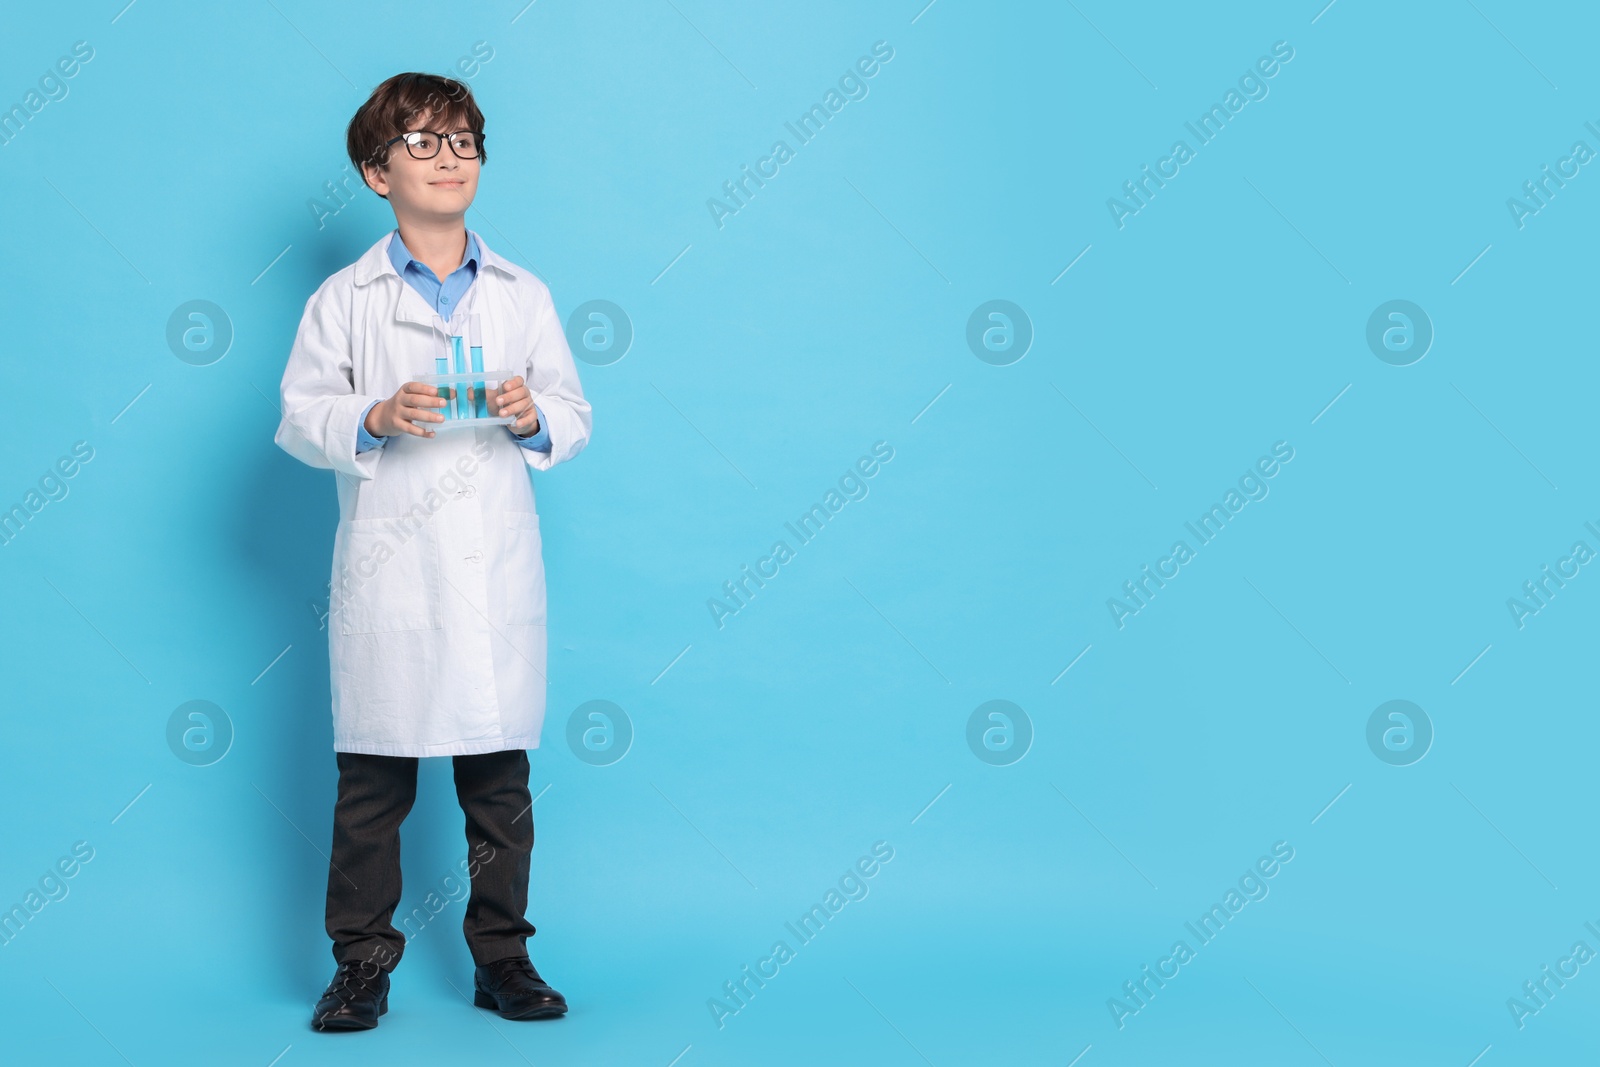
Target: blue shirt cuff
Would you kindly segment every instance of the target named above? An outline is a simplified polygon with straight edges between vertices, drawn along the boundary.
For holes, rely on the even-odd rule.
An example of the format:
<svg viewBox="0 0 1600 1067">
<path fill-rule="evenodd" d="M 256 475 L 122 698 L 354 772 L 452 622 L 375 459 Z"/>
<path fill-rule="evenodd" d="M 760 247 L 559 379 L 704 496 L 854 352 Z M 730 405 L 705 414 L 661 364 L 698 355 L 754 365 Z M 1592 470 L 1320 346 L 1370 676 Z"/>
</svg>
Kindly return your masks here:
<svg viewBox="0 0 1600 1067">
<path fill-rule="evenodd" d="M 535 451 L 546 452 L 551 451 L 551 443 L 546 420 L 543 412 L 535 402 L 534 406 L 537 414 L 540 427 L 538 432 L 528 437 L 520 437 L 513 432 L 513 437 L 521 446 Z"/>
<path fill-rule="evenodd" d="M 358 422 L 358 426 L 356 450 L 357 454 L 379 447 L 386 441 L 387 437 L 375 437 L 366 430 L 364 425 L 367 415 L 380 401 L 374 401 L 363 410 Z"/>
</svg>

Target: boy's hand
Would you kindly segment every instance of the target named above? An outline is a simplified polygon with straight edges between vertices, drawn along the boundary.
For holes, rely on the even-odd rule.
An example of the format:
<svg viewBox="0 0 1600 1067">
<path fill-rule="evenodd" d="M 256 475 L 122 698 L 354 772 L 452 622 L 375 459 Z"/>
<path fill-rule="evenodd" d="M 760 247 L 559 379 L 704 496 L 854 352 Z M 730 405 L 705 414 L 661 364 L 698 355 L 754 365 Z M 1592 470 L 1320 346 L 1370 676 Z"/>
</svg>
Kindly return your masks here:
<svg viewBox="0 0 1600 1067">
<path fill-rule="evenodd" d="M 364 423 L 367 432 L 376 437 L 385 437 L 400 433 L 429 437 L 435 436 L 434 431 L 414 425 L 412 421 L 444 422 L 443 414 L 433 409 L 445 406 L 446 401 L 437 395 L 437 387 L 414 381 L 403 384 L 394 395 L 372 407 Z"/>
<path fill-rule="evenodd" d="M 517 375 L 502 382 L 498 392 L 492 388 L 487 391 L 495 406 L 494 410 L 498 416 L 513 416 L 516 421 L 509 427 L 517 436 L 524 437 L 533 436 L 539 429 L 536 409 L 523 378 Z"/>
</svg>

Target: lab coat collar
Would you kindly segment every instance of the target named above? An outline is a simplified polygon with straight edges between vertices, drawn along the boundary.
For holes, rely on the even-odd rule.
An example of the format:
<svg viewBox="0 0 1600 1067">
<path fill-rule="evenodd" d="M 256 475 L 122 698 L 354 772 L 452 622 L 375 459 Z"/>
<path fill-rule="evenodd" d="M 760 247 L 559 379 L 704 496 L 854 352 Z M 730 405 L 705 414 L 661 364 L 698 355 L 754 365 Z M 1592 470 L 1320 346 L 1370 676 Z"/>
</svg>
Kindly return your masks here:
<svg viewBox="0 0 1600 1067">
<path fill-rule="evenodd" d="M 391 230 L 371 246 L 354 264 L 354 283 L 359 286 L 366 285 L 383 273 L 400 277 L 388 255 L 388 243 L 397 231 Z M 490 249 L 477 231 L 467 231 L 476 240 L 481 254 L 481 266 L 499 270 L 508 277 L 514 276 L 514 265 Z"/>
<path fill-rule="evenodd" d="M 353 282 L 358 286 L 365 286 L 384 274 L 392 276 L 399 282 L 394 316 L 397 321 L 406 321 L 431 325 L 438 314 L 400 278 L 388 254 L 387 246 L 395 231 L 391 231 L 374 243 L 354 264 Z M 468 230 L 477 243 L 481 256 L 481 267 L 501 272 L 508 280 L 515 277 L 515 266 L 491 250 L 476 231 Z M 418 298 L 407 300 L 407 291 Z"/>
<path fill-rule="evenodd" d="M 432 269 L 414 257 L 404 243 L 397 230 L 391 232 L 390 238 L 385 247 L 391 263 L 403 278 L 405 269 L 412 263 L 416 263 L 420 269 L 425 269 L 428 275 L 442 284 L 447 279 L 441 279 L 434 275 Z M 476 242 L 476 236 L 469 231 L 464 249 L 462 261 L 447 277 L 468 264 L 472 264 L 473 277 L 482 265 L 483 259 L 481 251 Z"/>
</svg>

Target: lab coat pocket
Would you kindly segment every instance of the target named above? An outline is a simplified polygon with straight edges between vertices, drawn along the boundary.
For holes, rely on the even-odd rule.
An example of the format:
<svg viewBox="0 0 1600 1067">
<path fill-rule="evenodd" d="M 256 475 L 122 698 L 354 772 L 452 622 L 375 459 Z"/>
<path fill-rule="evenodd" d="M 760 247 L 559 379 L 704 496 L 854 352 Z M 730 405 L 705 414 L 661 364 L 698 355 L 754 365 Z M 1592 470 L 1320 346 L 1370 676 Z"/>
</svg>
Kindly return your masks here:
<svg viewBox="0 0 1600 1067">
<path fill-rule="evenodd" d="M 345 535 L 341 633 L 348 635 L 442 628 L 441 587 L 437 528 L 431 523 L 414 524 L 400 519 L 357 519 L 348 521 Z"/>
<path fill-rule="evenodd" d="M 507 511 L 505 515 L 505 581 L 502 597 L 501 622 L 512 625 L 546 625 L 546 592 L 542 553 L 542 543 L 538 514 L 529 512 Z"/>
</svg>

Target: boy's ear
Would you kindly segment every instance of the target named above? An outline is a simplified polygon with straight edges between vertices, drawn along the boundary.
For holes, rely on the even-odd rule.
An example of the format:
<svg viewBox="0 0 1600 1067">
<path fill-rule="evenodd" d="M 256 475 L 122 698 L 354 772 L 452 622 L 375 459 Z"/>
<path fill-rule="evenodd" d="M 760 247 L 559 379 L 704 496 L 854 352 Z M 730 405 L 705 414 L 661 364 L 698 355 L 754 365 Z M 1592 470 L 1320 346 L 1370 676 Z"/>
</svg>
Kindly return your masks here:
<svg viewBox="0 0 1600 1067">
<path fill-rule="evenodd" d="M 387 199 L 386 193 L 377 186 L 380 181 L 386 188 L 387 184 L 386 175 L 382 169 L 374 163 L 368 162 L 362 165 L 363 178 L 368 187 L 382 198 Z"/>
</svg>

